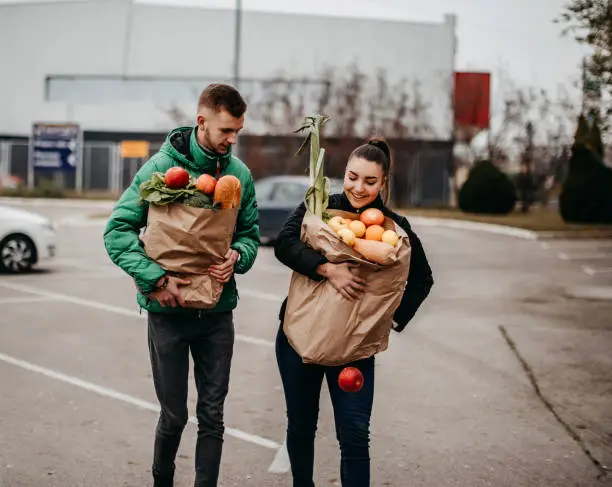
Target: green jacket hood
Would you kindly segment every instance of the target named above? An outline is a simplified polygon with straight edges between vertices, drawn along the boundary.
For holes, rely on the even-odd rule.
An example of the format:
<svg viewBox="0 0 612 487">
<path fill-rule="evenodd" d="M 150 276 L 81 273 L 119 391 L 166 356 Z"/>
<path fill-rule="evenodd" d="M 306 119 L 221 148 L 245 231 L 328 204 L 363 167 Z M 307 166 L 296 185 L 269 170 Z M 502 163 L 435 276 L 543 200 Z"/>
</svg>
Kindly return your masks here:
<svg viewBox="0 0 612 487">
<path fill-rule="evenodd" d="M 167 271 L 147 255 L 140 239 L 141 230 L 147 226 L 148 214 L 148 206 L 140 203 L 140 185 L 151 178 L 154 172 L 166 172 L 171 166 L 179 165 L 188 170 L 194 178 L 203 173 L 215 175 L 218 162 L 221 175 L 231 174 L 239 178 L 243 188 L 241 204 L 233 234 L 231 247 L 239 253 L 240 257 L 234 268 L 235 274 L 243 274 L 249 271 L 255 262 L 259 246 L 259 218 L 253 179 L 249 169 L 241 160 L 231 154 L 216 154 L 206 151 L 199 146 L 195 137 L 195 129 L 191 127 L 183 127 L 170 132 L 160 151 L 152 156 L 139 170 L 116 204 L 104 230 L 104 241 L 107 252 L 113 262 L 133 278 L 137 289 L 137 300 L 141 308 L 149 311 L 169 313 L 189 311 L 189 308 L 164 308 L 157 302 L 147 297 L 155 288 L 157 282 Z M 200 312 L 223 312 L 233 310 L 237 305 L 239 297 L 234 276 L 224 286 L 224 290 L 215 308 Z"/>
<path fill-rule="evenodd" d="M 204 172 L 209 173 L 214 175 L 218 165 L 220 170 L 225 169 L 232 158 L 231 147 L 226 154 L 219 154 L 203 149 L 198 143 L 196 135 L 197 127 L 179 127 L 170 132 L 160 150 L 160 152 L 164 153 L 179 163 L 199 173 Z"/>
</svg>

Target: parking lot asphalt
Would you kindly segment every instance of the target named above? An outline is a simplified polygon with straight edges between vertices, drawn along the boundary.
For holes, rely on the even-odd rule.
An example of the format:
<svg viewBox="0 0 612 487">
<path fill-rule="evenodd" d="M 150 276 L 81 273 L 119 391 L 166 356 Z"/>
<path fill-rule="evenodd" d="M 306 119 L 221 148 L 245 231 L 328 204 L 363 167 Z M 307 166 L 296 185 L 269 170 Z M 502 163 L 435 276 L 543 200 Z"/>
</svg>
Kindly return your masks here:
<svg viewBox="0 0 612 487">
<path fill-rule="evenodd" d="M 430 259 L 436 281 L 430 297 L 406 332 L 393 335 L 388 350 L 377 357 L 375 404 L 372 421 L 372 486 L 592 486 L 604 483 L 603 466 L 612 465 L 612 272 L 612 242 L 603 241 L 536 241 L 451 228 L 415 225 Z M 84 206 L 23 206 L 58 221 L 58 256 L 33 272 L 20 276 L 0 275 L 0 487 L 149 486 L 153 434 L 158 415 L 148 359 L 145 317 L 135 303 L 134 284 L 106 257 L 102 240 L 103 222 L 88 218 L 96 209 Z M 237 340 L 226 414 L 227 429 L 220 486 L 291 486 L 290 476 L 269 471 L 285 436 L 284 402 L 273 349 L 279 305 L 287 292 L 290 272 L 276 261 L 270 248 L 262 247 L 253 270 L 238 280 L 241 298 L 235 314 Z M 339 458 L 330 400 L 324 388 L 317 442 L 316 485 L 339 485 Z M 193 482 L 194 423 L 185 429 L 177 466 L 177 486 L 186 487 Z M 195 392 L 191 381 L 190 414 L 195 413 Z"/>
</svg>

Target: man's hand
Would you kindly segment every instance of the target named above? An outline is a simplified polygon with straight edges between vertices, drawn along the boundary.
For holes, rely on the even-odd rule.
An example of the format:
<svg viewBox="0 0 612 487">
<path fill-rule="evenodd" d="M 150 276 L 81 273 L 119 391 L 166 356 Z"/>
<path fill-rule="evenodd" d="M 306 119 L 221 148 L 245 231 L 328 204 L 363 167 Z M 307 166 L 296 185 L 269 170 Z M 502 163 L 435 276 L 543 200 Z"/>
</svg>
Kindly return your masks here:
<svg viewBox="0 0 612 487">
<path fill-rule="evenodd" d="M 227 283 L 230 279 L 234 272 L 234 267 L 239 257 L 239 253 L 233 249 L 229 249 L 222 263 L 210 266 L 209 271 L 212 277 L 216 279 L 219 282 L 223 284 Z"/>
<path fill-rule="evenodd" d="M 180 292 L 179 286 L 189 285 L 191 281 L 177 277 L 172 276 L 168 276 L 168 281 L 164 289 L 153 292 L 146 296 L 159 302 L 162 307 L 175 307 L 179 306 L 184 307 L 185 304 Z M 157 282 L 158 287 L 166 279 L 166 275 Z"/>
</svg>

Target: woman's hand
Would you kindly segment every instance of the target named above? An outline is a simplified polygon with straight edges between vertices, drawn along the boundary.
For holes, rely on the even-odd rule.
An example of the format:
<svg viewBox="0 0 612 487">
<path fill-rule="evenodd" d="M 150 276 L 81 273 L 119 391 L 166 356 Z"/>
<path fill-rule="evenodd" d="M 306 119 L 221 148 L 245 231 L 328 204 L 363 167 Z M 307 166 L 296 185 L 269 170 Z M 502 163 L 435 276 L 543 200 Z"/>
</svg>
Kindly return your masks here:
<svg viewBox="0 0 612 487">
<path fill-rule="evenodd" d="M 357 299 L 365 289 L 366 283 L 364 279 L 354 274 L 353 269 L 357 266 L 346 263 L 336 264 L 328 263 L 320 265 L 317 269 L 317 273 L 326 278 L 341 295 L 350 300 Z"/>
</svg>

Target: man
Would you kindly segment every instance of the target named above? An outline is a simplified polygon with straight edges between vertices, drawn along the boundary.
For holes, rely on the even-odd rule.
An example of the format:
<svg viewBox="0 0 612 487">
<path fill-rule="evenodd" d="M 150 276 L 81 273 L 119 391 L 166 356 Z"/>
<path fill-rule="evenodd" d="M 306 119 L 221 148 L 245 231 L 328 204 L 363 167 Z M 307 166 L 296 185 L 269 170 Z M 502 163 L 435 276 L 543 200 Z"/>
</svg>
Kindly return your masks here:
<svg viewBox="0 0 612 487">
<path fill-rule="evenodd" d="M 105 245 L 111 260 L 133 278 L 138 289 L 137 303 L 148 312 L 148 339 L 154 384 L 161 411 L 156 431 L 152 470 L 155 487 L 172 487 L 176 456 L 182 433 L 188 419 L 187 399 L 188 387 L 189 352 L 193 356 L 197 398 L 198 433 L 195 460 L 195 487 L 217 487 L 224 429 L 223 408 L 228 388 L 234 340 L 233 310 L 238 300 L 234 273 L 246 273 L 252 266 L 256 257 L 259 241 L 258 213 L 252 176 L 245 164 L 231 154 L 231 146 L 236 143 L 238 133 L 243 127 L 246 105 L 240 94 L 231 85 L 211 84 L 203 91 L 199 99 L 196 126 L 178 128 L 170 132 L 162 147 L 139 171 L 116 205 L 104 232 Z M 197 310 L 184 308 L 179 288 L 189 282 L 166 274 L 165 270 L 147 256 L 139 238 L 139 231 L 146 225 L 148 206 L 139 204 L 139 185 L 150 178 L 154 171 L 164 172 L 173 165 L 183 167 L 196 177 L 205 172 L 216 177 L 232 174 L 239 178 L 242 188 L 242 199 L 231 246 L 223 262 L 209 267 L 210 274 L 225 286 L 220 299 L 214 310 Z"/>
</svg>

